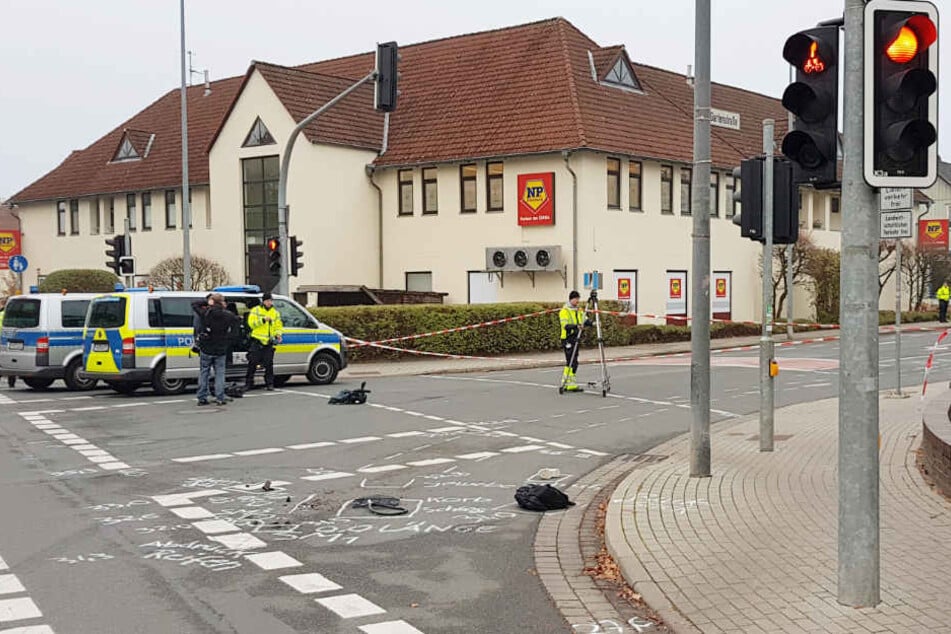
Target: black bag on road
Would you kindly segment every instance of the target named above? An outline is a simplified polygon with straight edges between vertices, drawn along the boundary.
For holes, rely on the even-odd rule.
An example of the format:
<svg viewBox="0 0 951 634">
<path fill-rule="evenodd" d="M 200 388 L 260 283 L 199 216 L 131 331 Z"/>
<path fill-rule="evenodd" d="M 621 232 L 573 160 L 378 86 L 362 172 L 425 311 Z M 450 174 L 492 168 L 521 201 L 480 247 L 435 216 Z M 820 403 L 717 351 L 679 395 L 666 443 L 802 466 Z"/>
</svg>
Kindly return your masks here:
<svg viewBox="0 0 951 634">
<path fill-rule="evenodd" d="M 515 493 L 514 497 L 519 506 L 527 510 L 545 512 L 543 511 L 564 509 L 575 505 L 564 492 L 550 485 L 531 484 L 519 487 Z"/>
</svg>

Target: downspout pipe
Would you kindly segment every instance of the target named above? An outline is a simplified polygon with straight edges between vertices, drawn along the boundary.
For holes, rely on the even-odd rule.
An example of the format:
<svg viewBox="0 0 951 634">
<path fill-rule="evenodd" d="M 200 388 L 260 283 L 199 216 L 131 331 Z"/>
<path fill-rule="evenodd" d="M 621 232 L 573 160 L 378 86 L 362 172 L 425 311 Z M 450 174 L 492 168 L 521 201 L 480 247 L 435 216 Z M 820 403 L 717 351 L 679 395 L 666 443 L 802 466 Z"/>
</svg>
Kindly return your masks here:
<svg viewBox="0 0 951 634">
<path fill-rule="evenodd" d="M 565 149 L 562 154 L 567 171 L 571 174 L 572 180 L 572 272 L 571 276 L 572 284 L 572 289 L 577 290 L 578 286 L 578 195 L 577 176 L 571 166 L 569 160 L 572 153 Z"/>
<path fill-rule="evenodd" d="M 378 227 L 378 264 L 378 288 L 384 288 L 384 284 L 383 277 L 384 273 L 383 268 L 383 247 L 384 243 L 383 232 L 383 193 L 381 187 L 376 183 L 374 179 L 376 168 L 373 164 L 368 164 L 365 169 L 368 178 L 371 185 L 376 189 L 378 197 L 377 221 Z"/>
</svg>

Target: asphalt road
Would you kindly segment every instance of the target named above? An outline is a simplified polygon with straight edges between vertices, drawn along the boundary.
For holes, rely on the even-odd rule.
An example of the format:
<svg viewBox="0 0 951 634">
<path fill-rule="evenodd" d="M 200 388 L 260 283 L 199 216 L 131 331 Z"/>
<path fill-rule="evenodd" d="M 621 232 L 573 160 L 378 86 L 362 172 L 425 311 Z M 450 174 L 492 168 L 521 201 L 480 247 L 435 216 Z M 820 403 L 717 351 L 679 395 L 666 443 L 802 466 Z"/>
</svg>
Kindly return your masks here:
<svg viewBox="0 0 951 634">
<path fill-rule="evenodd" d="M 612 392 L 606 399 L 597 391 L 558 396 L 559 369 L 373 379 L 367 406 L 329 406 L 328 396 L 359 383 L 350 379 L 322 389 L 297 381 L 274 393 L 256 391 L 226 407 L 195 407 L 193 393 L 163 399 L 144 390 L 129 398 L 103 390 L 81 395 L 56 389 L 43 393 L 18 388 L 0 393 L 0 629 L 44 625 L 51 629 L 24 630 L 20 633 L 302 632 L 379 634 L 591 631 L 589 625 L 568 623 L 555 610 L 533 572 L 533 537 L 539 516 L 518 509 L 511 495 L 544 468 L 558 468 L 556 484 L 572 495 L 572 482 L 617 454 L 640 454 L 689 428 L 689 357 L 666 357 L 611 366 Z M 776 406 L 837 396 L 838 342 L 777 348 L 781 371 L 776 383 Z M 756 350 L 714 354 L 712 380 L 713 422 L 755 412 L 759 405 Z M 903 335 L 904 384 L 918 385 L 936 332 Z M 398 497 L 407 514 L 388 518 L 351 505 L 354 499 L 371 495 Z M 881 389 L 894 388 L 894 339 L 881 337 Z M 938 349 L 932 382 L 951 378 L 951 358 L 946 347 Z M 597 376 L 596 366 L 582 366 L 581 378 Z"/>
</svg>

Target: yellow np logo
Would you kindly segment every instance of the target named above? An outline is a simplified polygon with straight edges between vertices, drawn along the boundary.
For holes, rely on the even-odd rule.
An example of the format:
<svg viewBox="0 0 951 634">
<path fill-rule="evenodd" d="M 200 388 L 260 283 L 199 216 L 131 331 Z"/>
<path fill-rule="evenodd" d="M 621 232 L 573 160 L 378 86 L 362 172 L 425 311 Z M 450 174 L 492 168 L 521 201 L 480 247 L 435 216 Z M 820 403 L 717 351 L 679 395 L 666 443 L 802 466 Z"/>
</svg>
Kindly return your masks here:
<svg viewBox="0 0 951 634">
<path fill-rule="evenodd" d="M 527 180 L 523 194 L 522 199 L 533 211 L 538 211 L 549 199 L 549 197 L 542 180 Z"/>
<path fill-rule="evenodd" d="M 627 296 L 630 292 L 630 283 L 627 279 L 623 279 L 619 281 L 619 294 Z"/>
<path fill-rule="evenodd" d="M 0 252 L 4 253 L 8 253 L 16 249 L 17 245 L 15 236 L 11 233 L 7 232 L 0 232 Z"/>
<path fill-rule="evenodd" d="M 722 297 L 726 295 L 726 280 L 722 278 L 716 280 L 716 291 L 717 295 Z"/>
<path fill-rule="evenodd" d="M 943 234 L 943 230 L 941 222 L 929 222 L 926 227 L 926 233 L 930 238 L 934 239 L 939 238 Z"/>
</svg>

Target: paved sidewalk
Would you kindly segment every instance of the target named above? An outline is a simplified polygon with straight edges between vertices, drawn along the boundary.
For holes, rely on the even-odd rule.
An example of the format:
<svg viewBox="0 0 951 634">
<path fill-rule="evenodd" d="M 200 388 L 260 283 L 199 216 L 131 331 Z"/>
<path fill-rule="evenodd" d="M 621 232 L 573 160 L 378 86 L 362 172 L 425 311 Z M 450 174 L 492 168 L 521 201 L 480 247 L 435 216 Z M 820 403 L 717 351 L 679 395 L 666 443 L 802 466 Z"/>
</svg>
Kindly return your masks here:
<svg viewBox="0 0 951 634">
<path fill-rule="evenodd" d="M 355 380 L 383 376 L 409 376 L 427 374 L 481 372 L 563 366 L 564 362 L 563 351 L 557 350 L 543 353 L 519 353 L 506 357 L 486 359 L 456 359 L 424 356 L 395 361 L 359 362 L 351 365 L 341 373 L 341 380 Z M 605 348 L 607 360 L 612 362 L 661 355 L 690 353 L 690 341 Z M 786 337 L 785 331 L 778 332 L 773 336 L 777 346 L 790 345 L 825 339 L 838 339 L 839 330 L 820 330 L 794 333 L 792 340 Z M 760 336 L 711 339 L 711 349 L 715 351 L 758 345 Z M 942 329 L 947 326 L 934 321 L 903 325 L 903 332 Z M 582 348 L 581 364 L 595 363 L 597 359 L 597 348 Z M 886 335 L 894 331 L 894 326 L 882 326 L 879 332 Z"/>
<path fill-rule="evenodd" d="M 650 454 L 670 456 L 665 461 L 634 470 L 617 489 L 608 510 L 606 533 L 607 544 L 628 580 L 677 632 L 951 632 L 951 504 L 927 487 L 915 464 L 915 452 L 921 441 L 921 407 L 918 399 L 881 399 L 881 503 L 882 603 L 873 609 L 854 609 L 837 604 L 837 399 L 803 404 L 777 410 L 775 453 L 759 453 L 757 415 L 715 425 L 712 435 L 712 478 L 689 478 L 689 438 L 684 436 L 654 448 Z"/>
</svg>

